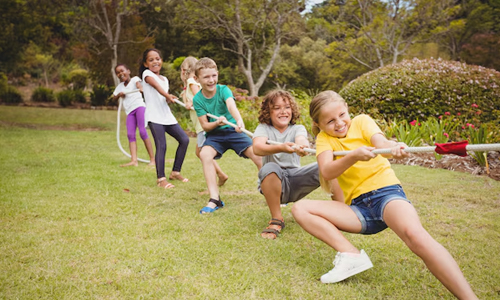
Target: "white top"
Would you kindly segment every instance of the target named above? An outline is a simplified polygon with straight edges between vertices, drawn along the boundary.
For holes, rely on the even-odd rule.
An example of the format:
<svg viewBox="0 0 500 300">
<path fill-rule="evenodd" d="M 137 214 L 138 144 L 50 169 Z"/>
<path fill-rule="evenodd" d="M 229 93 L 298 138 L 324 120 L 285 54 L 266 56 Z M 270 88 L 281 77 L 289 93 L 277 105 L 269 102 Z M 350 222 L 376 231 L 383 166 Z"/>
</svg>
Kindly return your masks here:
<svg viewBox="0 0 500 300">
<path fill-rule="evenodd" d="M 145 70 L 142 75 L 143 79 L 143 91 L 146 104 L 146 111 L 145 115 L 146 123 L 149 122 L 165 125 L 172 125 L 178 123 L 171 111 L 165 97 L 162 95 L 153 87 L 146 82 L 146 77 L 150 76 L 155 79 L 158 84 L 163 88 L 167 94 L 169 90 L 169 83 L 167 78 L 161 75 L 159 76 L 155 74 L 149 70 Z"/>
<path fill-rule="evenodd" d="M 125 97 L 123 97 L 123 108 L 127 115 L 139 107 L 144 107 L 146 106 L 142 97 L 142 95 L 139 91 L 127 94 L 127 92 L 138 89 L 136 84 L 142 80 L 139 77 L 135 76 L 130 79 L 130 80 L 126 87 L 123 81 L 114 89 L 113 95 L 116 96 L 121 92 L 125 93 Z"/>
</svg>

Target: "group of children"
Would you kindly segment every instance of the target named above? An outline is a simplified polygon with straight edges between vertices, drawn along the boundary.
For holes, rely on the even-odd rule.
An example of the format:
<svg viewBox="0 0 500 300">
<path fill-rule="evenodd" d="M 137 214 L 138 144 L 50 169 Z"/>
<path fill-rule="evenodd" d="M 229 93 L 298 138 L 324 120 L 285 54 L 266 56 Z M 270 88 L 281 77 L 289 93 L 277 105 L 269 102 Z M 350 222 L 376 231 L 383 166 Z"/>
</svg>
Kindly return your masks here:
<svg viewBox="0 0 500 300">
<path fill-rule="evenodd" d="M 291 93 L 282 90 L 275 90 L 267 93 L 263 100 L 259 114 L 259 122 L 252 139 L 243 133 L 244 125 L 231 91 L 227 86 L 218 84 L 218 72 L 216 63 L 212 59 L 187 57 L 180 68 L 185 90 L 182 97 L 187 109 L 195 108 L 191 116 L 197 135 L 196 153 L 201 161 L 210 198 L 206 206 L 199 211 L 203 214 L 211 213 L 225 206 L 218 189 L 229 179 L 216 162 L 229 148 L 235 151 L 239 156 L 250 159 L 258 169 L 258 189 L 264 196 L 271 214 L 271 220 L 261 234 L 264 238 L 275 239 L 285 227 L 280 205 L 293 202 L 292 215 L 302 228 L 337 251 L 333 269 L 321 277 L 321 283 L 339 282 L 374 266 L 365 251 L 357 248 L 346 239 L 342 232 L 365 234 L 375 234 L 389 227 L 398 235 L 415 254 L 421 258 L 432 273 L 445 287 L 459 299 L 477 299 L 454 259 L 444 247 L 431 237 L 421 224 L 416 211 L 404 192 L 386 157 L 373 154 L 372 150 L 376 148 L 390 148 L 392 157 L 397 159 L 409 156 L 404 150 L 407 145 L 387 139 L 374 121 L 367 115 L 360 115 L 351 119 L 347 105 L 342 97 L 332 91 L 321 92 L 311 101 L 309 110 L 316 139 L 316 162 L 301 167 L 300 158 L 306 154 L 305 148 L 309 148 L 308 134 L 304 126 L 296 124 L 300 112 Z M 145 119 L 153 135 L 156 147 L 155 160 L 157 175 L 157 185 L 163 188 L 172 188 L 173 184 L 166 180 L 164 169 L 166 148 L 165 131 L 179 142 L 172 171 L 168 180 L 189 181 L 180 174 L 189 140 L 171 113 L 168 104 L 174 102 L 174 96 L 168 94 L 168 80 L 160 74 L 162 62 L 159 50 L 149 48 L 144 54 L 140 70 L 146 107 Z M 131 94 L 124 94 L 121 86 L 136 85 L 140 89 L 139 80 L 130 79 L 130 71 L 122 64 L 114 69 L 122 82 L 114 93 L 115 97 L 125 97 L 125 102 Z M 133 120 L 129 123 L 130 107 L 125 105 L 132 160 L 128 165 L 137 165 L 135 137 L 131 140 Z M 300 200 L 320 186 L 331 195 L 333 201 Z M 137 125 L 151 157 L 151 147 L 145 131 L 140 131 L 147 125 L 138 115 L 144 110 L 141 104 L 136 113 Z M 333 151 L 347 151 L 346 156 L 335 156 Z"/>
</svg>

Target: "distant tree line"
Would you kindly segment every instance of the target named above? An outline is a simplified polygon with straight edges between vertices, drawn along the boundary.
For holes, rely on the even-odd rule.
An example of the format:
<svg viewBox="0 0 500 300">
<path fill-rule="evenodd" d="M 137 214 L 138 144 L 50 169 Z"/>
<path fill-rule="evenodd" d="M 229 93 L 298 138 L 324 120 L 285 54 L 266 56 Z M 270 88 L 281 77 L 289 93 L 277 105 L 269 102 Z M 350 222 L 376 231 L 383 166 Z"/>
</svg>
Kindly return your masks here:
<svg viewBox="0 0 500 300">
<path fill-rule="evenodd" d="M 409 58 L 439 57 L 500 70 L 500 1 L 493 0 L 327 0 L 306 11 L 307 3 L 302 0 L 146 0 L 35 0 L 31 1 L 1 0 L 0 5 L 0 71 L 10 79 L 31 77 L 37 79 L 43 84 L 65 80 L 75 70 L 87 70 L 93 83 L 113 86 L 118 82 L 112 70 L 118 62 L 127 64 L 133 71 L 137 70 L 141 54 L 146 48 L 154 47 L 162 51 L 166 65 L 165 72 L 177 72 L 179 58 L 189 55 L 212 58 L 220 65 L 220 82 L 247 89 L 252 97 L 276 86 L 305 91 L 342 88 L 346 83 L 371 70 Z"/>
</svg>

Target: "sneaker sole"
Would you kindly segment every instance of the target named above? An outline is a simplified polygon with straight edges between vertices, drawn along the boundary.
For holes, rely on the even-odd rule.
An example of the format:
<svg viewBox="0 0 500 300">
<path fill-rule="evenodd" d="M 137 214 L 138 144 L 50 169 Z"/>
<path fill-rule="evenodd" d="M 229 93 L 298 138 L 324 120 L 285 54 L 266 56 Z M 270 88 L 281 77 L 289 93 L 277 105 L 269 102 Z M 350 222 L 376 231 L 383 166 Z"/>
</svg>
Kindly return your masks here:
<svg viewBox="0 0 500 300">
<path fill-rule="evenodd" d="M 324 283 L 334 283 L 342 281 L 350 277 L 360 273 L 369 269 L 373 267 L 373 265 L 371 262 L 360 266 L 356 268 L 351 270 L 345 274 L 346 275 L 342 277 L 333 281 L 331 281 L 321 278 L 321 282 Z"/>
</svg>

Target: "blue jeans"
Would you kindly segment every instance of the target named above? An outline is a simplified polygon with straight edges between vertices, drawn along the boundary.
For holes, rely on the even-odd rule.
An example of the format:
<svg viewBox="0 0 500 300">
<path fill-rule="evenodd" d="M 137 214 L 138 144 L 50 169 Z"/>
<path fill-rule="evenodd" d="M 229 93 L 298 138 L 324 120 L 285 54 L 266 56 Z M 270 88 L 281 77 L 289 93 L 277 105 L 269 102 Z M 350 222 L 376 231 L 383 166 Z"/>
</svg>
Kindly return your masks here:
<svg viewBox="0 0 500 300">
<path fill-rule="evenodd" d="M 361 195 L 354 199 L 350 205 L 351 209 L 355 212 L 362 224 L 362 229 L 360 233 L 368 235 L 377 233 L 387 228 L 387 226 L 383 219 L 383 213 L 386 205 L 393 200 L 402 200 L 411 203 L 406 197 L 406 196 L 401 185 L 392 185 L 390 186 L 384 187 Z"/>
</svg>

